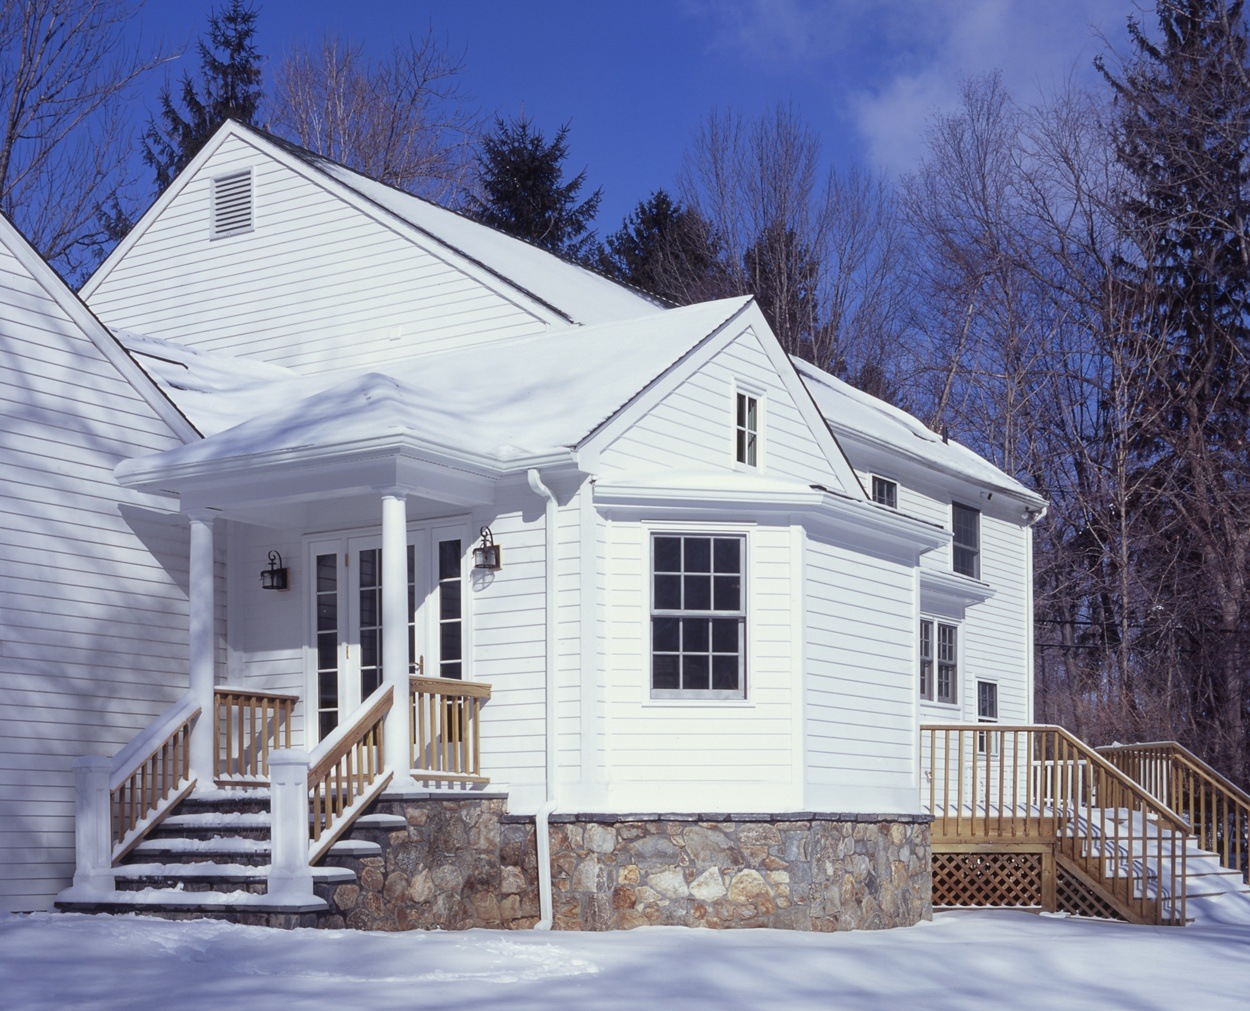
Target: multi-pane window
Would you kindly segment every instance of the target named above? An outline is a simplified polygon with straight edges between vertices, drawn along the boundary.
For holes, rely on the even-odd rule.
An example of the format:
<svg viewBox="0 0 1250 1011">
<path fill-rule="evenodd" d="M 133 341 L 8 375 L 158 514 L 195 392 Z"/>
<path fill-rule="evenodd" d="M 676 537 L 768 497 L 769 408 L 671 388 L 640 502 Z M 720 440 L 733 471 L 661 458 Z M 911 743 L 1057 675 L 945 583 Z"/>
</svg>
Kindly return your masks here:
<svg viewBox="0 0 1250 1011">
<path fill-rule="evenodd" d="M 754 467 L 758 465 L 759 403 L 756 397 L 743 393 L 736 393 L 736 417 L 735 432 L 736 458 L 737 462 Z"/>
<path fill-rule="evenodd" d="M 316 675 L 318 698 L 318 735 L 321 740 L 337 726 L 339 713 L 339 628 L 338 585 L 338 553 L 317 554 L 316 561 L 315 608 Z"/>
<path fill-rule="evenodd" d="M 460 539 L 438 541 L 439 655 L 439 676 L 459 679 L 463 677 L 462 655 L 462 607 L 463 601 L 461 568 L 462 546 Z"/>
<path fill-rule="evenodd" d="M 953 551 L 953 571 L 975 579 L 980 579 L 980 514 L 978 510 L 957 503 L 953 503 L 952 509 Z"/>
<path fill-rule="evenodd" d="M 658 698 L 694 697 L 713 698 L 743 698 L 745 690 L 745 594 L 744 583 L 745 539 L 739 536 L 657 534 L 652 537 L 652 604 L 651 615 L 652 667 L 651 696 Z"/>
<path fill-rule="evenodd" d="M 987 723 L 998 723 L 998 686 L 995 682 L 977 681 L 977 714 L 978 722 Z M 986 733 L 978 733 L 978 751 L 983 754 L 986 750 Z M 997 744 L 996 739 L 991 747 L 991 752 L 997 754 Z"/>
<path fill-rule="evenodd" d="M 897 482 L 880 477 L 872 476 L 872 497 L 873 501 L 891 508 L 897 508 Z"/>
<path fill-rule="evenodd" d="M 958 681 L 958 628 L 954 625 L 937 622 L 932 619 L 921 619 L 919 626 L 919 693 L 922 698 L 952 705 L 957 701 Z"/>
</svg>

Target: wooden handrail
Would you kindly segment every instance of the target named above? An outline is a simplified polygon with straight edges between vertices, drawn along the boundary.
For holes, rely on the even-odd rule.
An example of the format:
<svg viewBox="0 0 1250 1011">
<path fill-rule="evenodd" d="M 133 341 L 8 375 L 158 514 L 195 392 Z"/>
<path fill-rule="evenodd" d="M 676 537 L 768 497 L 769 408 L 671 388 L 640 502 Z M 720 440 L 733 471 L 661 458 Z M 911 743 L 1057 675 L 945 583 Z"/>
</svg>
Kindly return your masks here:
<svg viewBox="0 0 1250 1011">
<path fill-rule="evenodd" d="M 491 685 L 480 682 L 468 682 L 445 678 L 410 677 L 410 691 L 412 711 L 411 734 L 412 771 L 415 778 L 453 782 L 489 783 L 489 777 L 481 775 L 480 742 L 480 709 L 491 698 Z"/>
<path fill-rule="evenodd" d="M 189 741 L 192 726 L 202 709 L 188 698 L 175 705 L 115 757 L 109 785 L 110 838 L 114 865 L 119 861 L 194 788 L 196 781 L 190 775 Z"/>
<path fill-rule="evenodd" d="M 1239 872 L 1250 882 L 1250 796 L 1179 743 L 1172 741 L 1106 746 L 1096 749 L 1098 753 L 1183 818 L 1190 827 L 1200 847 L 1216 854 L 1223 866 Z"/>
<path fill-rule="evenodd" d="M 1184 881 L 1189 830 L 1184 820 L 1096 752 L 1061 727 L 1041 725 L 953 724 L 922 726 L 922 759 L 927 763 L 928 807 L 934 817 L 933 842 L 957 847 L 1034 846 L 1050 850 L 1059 862 L 1095 887 L 1114 909 L 1131 921 L 1182 925 L 1185 921 Z"/>
<path fill-rule="evenodd" d="M 276 748 L 290 748 L 292 741 L 292 715 L 299 698 L 295 695 L 222 686 L 216 688 L 214 694 L 215 759 L 214 778 L 219 785 L 266 785 L 268 781 L 268 761 L 270 751 Z"/>
<path fill-rule="evenodd" d="M 311 838 L 309 850 L 309 863 L 317 861 L 365 808 L 390 782 L 394 771 L 384 768 L 383 721 L 393 705 L 394 693 L 389 685 L 382 685 L 310 755 L 308 785 L 311 802 Z"/>
</svg>

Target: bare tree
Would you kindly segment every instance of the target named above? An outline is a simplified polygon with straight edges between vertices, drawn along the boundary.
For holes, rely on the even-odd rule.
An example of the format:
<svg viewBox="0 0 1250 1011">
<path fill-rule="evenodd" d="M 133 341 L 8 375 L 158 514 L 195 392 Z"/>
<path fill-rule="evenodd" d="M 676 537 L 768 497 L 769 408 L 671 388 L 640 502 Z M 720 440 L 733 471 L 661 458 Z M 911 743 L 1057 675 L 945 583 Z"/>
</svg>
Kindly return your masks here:
<svg viewBox="0 0 1250 1011">
<path fill-rule="evenodd" d="M 271 129 L 307 148 L 385 183 L 446 203 L 461 192 L 472 167 L 472 143 L 481 123 L 461 85 L 462 57 L 452 53 L 431 29 L 422 39 L 395 46 L 390 55 L 374 61 L 364 53 L 363 45 L 326 37 L 318 50 L 295 47 L 279 66 L 271 102 Z"/>
<path fill-rule="evenodd" d="M 67 280 L 76 281 L 94 265 L 109 237 L 100 212 L 103 207 L 121 208 L 129 204 L 125 188 L 134 181 L 124 174 L 131 141 L 131 128 L 125 105 L 138 78 L 162 61 L 142 46 L 132 26 L 141 4 L 119 0 L 0 0 L 0 208 Z"/>
<path fill-rule="evenodd" d="M 712 113 L 701 123 L 685 159 L 679 181 L 684 202 L 708 223 L 722 249 L 732 288 L 757 295 L 786 351 L 857 380 L 879 394 L 886 392 L 898 322 L 898 234 L 888 189 L 868 172 L 824 170 L 818 138 L 793 107 L 782 105 L 751 123 L 733 109 Z"/>
</svg>

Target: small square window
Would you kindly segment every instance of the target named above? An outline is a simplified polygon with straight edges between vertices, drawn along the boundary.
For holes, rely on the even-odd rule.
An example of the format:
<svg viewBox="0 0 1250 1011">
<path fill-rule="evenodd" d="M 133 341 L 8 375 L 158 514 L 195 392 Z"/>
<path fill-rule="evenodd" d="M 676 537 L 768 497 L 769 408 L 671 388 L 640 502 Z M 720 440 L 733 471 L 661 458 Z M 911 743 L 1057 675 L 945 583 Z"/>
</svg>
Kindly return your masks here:
<svg viewBox="0 0 1250 1011">
<path fill-rule="evenodd" d="M 735 458 L 738 463 L 753 467 L 758 466 L 759 412 L 759 398 L 743 393 L 736 393 L 735 429 Z"/>
<path fill-rule="evenodd" d="M 897 509 L 897 482 L 876 476 L 872 476 L 872 501 L 881 504 L 893 509 Z"/>
<path fill-rule="evenodd" d="M 953 552 L 953 571 L 974 579 L 980 579 L 980 511 L 954 502 L 952 510 Z"/>
</svg>

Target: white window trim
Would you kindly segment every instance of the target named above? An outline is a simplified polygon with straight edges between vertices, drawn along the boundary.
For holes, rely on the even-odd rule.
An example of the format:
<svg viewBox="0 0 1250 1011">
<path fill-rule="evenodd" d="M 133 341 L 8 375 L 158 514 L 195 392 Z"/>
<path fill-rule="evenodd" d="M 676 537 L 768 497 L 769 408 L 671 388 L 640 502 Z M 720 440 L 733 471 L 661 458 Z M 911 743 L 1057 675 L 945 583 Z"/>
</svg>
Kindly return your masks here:
<svg viewBox="0 0 1250 1011">
<path fill-rule="evenodd" d="M 975 721 L 980 724 L 996 725 L 1001 722 L 1001 709 L 1000 686 L 997 678 L 989 677 L 979 677 L 975 679 L 974 697 Z M 991 717 L 982 717 L 980 710 L 980 687 L 983 684 L 994 686 L 994 702 L 995 714 Z M 977 754 L 984 754 L 986 750 L 984 736 L 978 733 L 977 740 Z M 993 738 L 995 745 L 991 750 L 991 754 L 998 754 L 997 738 Z"/>
<path fill-rule="evenodd" d="M 951 570 L 955 575 L 980 581 L 982 576 L 984 531 L 983 514 L 980 509 L 958 501 L 952 501 L 950 511 L 952 539 L 951 544 Z M 956 508 L 965 509 L 975 514 L 977 518 L 977 542 L 975 548 L 975 573 L 971 575 L 958 571 L 955 561 L 959 545 L 955 542 L 955 522 L 954 518 Z"/>
<path fill-rule="evenodd" d="M 899 484 L 897 480 L 880 474 L 872 473 L 869 476 L 869 496 L 872 501 L 877 504 L 883 505 L 887 508 L 898 509 L 898 500 Z M 883 503 L 878 502 L 875 497 L 875 484 L 877 481 L 886 482 L 893 486 L 894 490 L 894 497 L 895 501 L 893 506 Z"/>
<path fill-rule="evenodd" d="M 735 377 L 732 386 L 729 408 L 730 438 L 730 457 L 734 470 L 747 473 L 762 472 L 766 464 L 766 447 L 767 397 L 765 387 Z M 756 464 L 748 464 L 737 459 L 737 405 L 739 395 L 753 398 L 756 402 Z"/>
<path fill-rule="evenodd" d="M 209 231 L 210 241 L 223 240 L 251 233 L 256 229 L 256 190 L 254 169 L 249 166 L 248 168 L 224 173 L 210 179 L 210 212 Z M 247 177 L 248 189 L 247 187 L 249 216 L 247 227 L 219 230 L 217 213 L 218 189 L 219 183 L 245 176 Z"/>
<path fill-rule="evenodd" d="M 750 573 L 753 523 L 732 524 L 673 521 L 641 522 L 640 527 L 645 587 L 642 594 L 640 643 L 643 675 L 639 684 L 641 704 L 646 708 L 674 708 L 713 707 L 719 710 L 730 708 L 755 708 L 755 702 L 748 689 L 754 665 L 753 648 L 753 608 Z M 742 633 L 743 639 L 739 690 L 733 691 L 705 690 L 697 694 L 668 689 L 658 696 L 652 686 L 652 625 L 654 589 L 653 544 L 655 536 L 664 534 L 689 536 L 736 537 L 742 539 Z"/>
<path fill-rule="evenodd" d="M 935 614 L 921 613 L 916 625 L 916 661 L 915 672 L 917 697 L 922 705 L 937 707 L 947 711 L 959 710 L 962 704 L 961 700 L 966 674 L 964 661 L 965 629 L 963 622 Z M 956 629 L 956 677 L 952 702 L 938 699 L 939 635 L 938 628 L 943 625 Z M 931 695 L 927 696 L 920 692 L 920 634 L 919 625 L 923 621 L 932 626 L 932 652 Z"/>
</svg>

